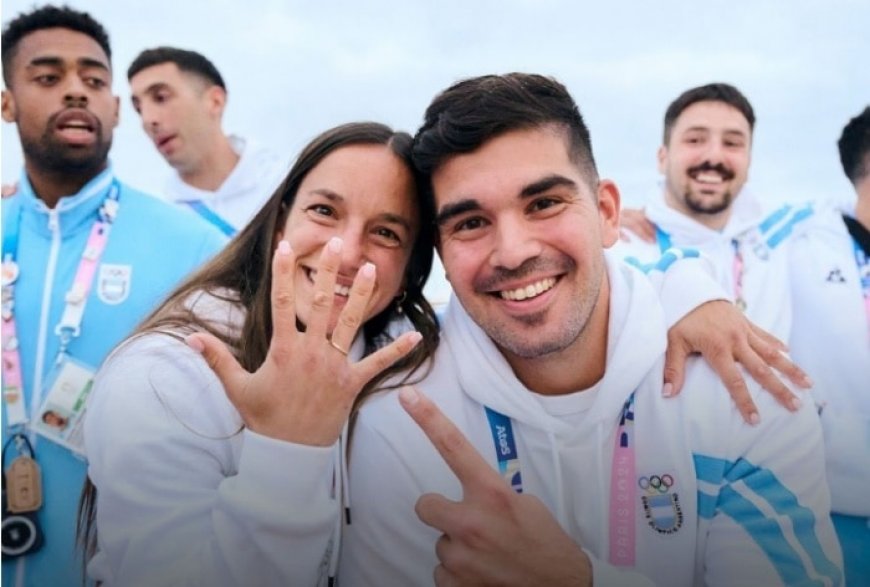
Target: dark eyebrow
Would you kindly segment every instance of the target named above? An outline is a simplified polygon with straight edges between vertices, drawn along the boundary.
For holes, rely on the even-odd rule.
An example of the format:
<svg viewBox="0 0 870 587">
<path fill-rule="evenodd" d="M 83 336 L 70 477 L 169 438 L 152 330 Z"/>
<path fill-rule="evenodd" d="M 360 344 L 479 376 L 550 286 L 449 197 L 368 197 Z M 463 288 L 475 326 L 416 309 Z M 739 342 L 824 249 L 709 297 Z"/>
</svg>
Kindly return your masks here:
<svg viewBox="0 0 870 587">
<path fill-rule="evenodd" d="M 377 218 L 388 223 L 397 224 L 403 227 L 406 231 L 411 232 L 412 229 L 411 224 L 407 219 L 400 215 L 392 213 L 386 212 L 377 215 Z M 339 194 L 331 190 L 321 188 L 310 191 L 310 194 L 320 195 L 331 201 L 343 203 L 345 198 Z"/>
<path fill-rule="evenodd" d="M 547 191 L 555 187 L 565 187 L 570 188 L 576 194 L 579 190 L 576 182 L 566 177 L 557 174 L 553 174 L 525 186 L 520 193 L 520 198 L 526 198 L 534 196 Z"/>
<path fill-rule="evenodd" d="M 569 187 L 575 193 L 579 191 L 577 183 L 570 179 L 557 174 L 553 174 L 525 186 L 521 191 L 519 195 L 520 199 L 532 197 L 556 187 L 561 186 Z M 435 221 L 437 226 L 441 226 L 454 217 L 471 211 L 482 210 L 480 203 L 476 199 L 468 198 L 444 206 L 437 215 Z"/>
<path fill-rule="evenodd" d="M 164 82 L 155 82 L 148 86 L 144 91 L 145 94 L 150 94 L 156 92 L 160 90 L 169 88 L 169 85 Z"/>
<path fill-rule="evenodd" d="M 37 57 L 32 60 L 29 65 L 31 67 L 45 66 L 58 67 L 62 67 L 64 62 L 60 57 L 47 56 L 43 57 Z M 97 68 L 109 71 L 108 65 L 98 60 L 91 58 L 81 58 L 76 61 L 79 66 Z"/>
<path fill-rule="evenodd" d="M 455 203 L 447 204 L 440 210 L 436 216 L 435 221 L 436 226 L 442 226 L 452 218 L 465 213 L 481 209 L 479 202 L 474 199 L 470 198 L 461 200 Z"/>
</svg>

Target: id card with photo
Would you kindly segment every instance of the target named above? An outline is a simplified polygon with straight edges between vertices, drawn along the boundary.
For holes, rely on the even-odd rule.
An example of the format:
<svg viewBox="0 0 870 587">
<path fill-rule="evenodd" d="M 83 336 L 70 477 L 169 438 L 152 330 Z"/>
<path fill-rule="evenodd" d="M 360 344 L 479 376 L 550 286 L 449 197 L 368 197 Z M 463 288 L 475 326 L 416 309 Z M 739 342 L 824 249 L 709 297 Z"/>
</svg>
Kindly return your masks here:
<svg viewBox="0 0 870 587">
<path fill-rule="evenodd" d="M 88 366 L 67 356 L 55 367 L 47 379 L 43 395 L 44 399 L 42 406 L 32 421 L 32 427 L 36 432 L 52 441 L 68 448 L 79 455 L 84 455 L 83 419 L 88 397 L 93 384 L 95 370 Z"/>
</svg>

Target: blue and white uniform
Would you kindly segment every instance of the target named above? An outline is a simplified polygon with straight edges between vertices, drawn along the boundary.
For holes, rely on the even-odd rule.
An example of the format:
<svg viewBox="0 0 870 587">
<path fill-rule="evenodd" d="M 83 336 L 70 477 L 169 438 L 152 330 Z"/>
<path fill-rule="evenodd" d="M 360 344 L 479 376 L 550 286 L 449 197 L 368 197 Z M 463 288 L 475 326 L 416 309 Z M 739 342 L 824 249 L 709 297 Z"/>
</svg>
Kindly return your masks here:
<svg viewBox="0 0 870 587">
<path fill-rule="evenodd" d="M 834 518 L 846 557 L 847 573 L 864 574 L 865 585 L 870 585 L 870 564 L 866 553 L 870 547 L 870 531 L 867 527 L 870 505 L 870 396 L 870 333 L 855 242 L 846 229 L 843 219 L 830 203 L 786 205 L 766 213 L 754 195 L 745 189 L 734 202 L 729 222 L 721 232 L 710 229 L 666 205 L 663 194 L 650 199 L 647 215 L 657 226 L 657 244 L 644 243 L 633 234 L 631 243 L 619 243 L 619 252 L 645 260 L 656 255 L 660 247 L 673 245 L 698 247 L 716 266 L 721 285 L 736 294 L 735 276 L 741 274 L 747 317 L 788 343 L 792 359 L 806 371 L 814 381 L 813 400 L 822 408 L 821 415 L 833 512 L 857 519 Z M 753 254 L 753 247 L 743 247 L 742 272 L 735 271 L 735 240 L 748 237 L 762 243 L 762 255 Z M 849 552 L 862 553 L 851 558 Z"/>
<path fill-rule="evenodd" d="M 96 379 L 85 429 L 91 477 L 97 487 L 98 552 L 88 567 L 90 577 L 108 587 L 173 587 L 190 586 L 229 587 L 327 584 L 327 575 L 334 575 L 342 524 L 343 475 L 341 442 L 329 447 L 307 446 L 264 437 L 247 429 L 214 373 L 197 353 L 172 336 L 149 333 L 123 344 L 106 362 Z M 698 258 L 675 263 L 670 255 L 652 277 L 661 295 L 676 303 L 668 305 L 672 323 L 698 304 L 720 297 L 719 288 L 708 278 L 710 266 Z M 192 311 L 221 331 L 233 334 L 242 322 L 243 310 L 226 300 L 234 298 L 229 291 L 218 296 L 194 295 L 188 304 Z M 365 348 L 359 335 L 349 351 L 349 360 L 358 361 Z M 126 420 L 128 412 L 139 416 Z"/>
<path fill-rule="evenodd" d="M 689 360 L 683 392 L 674 400 L 661 396 L 667 324 L 651 287 L 633 270 L 607 258 L 611 290 L 606 374 L 593 388 L 562 396 L 544 397 L 531 392 L 517 379 L 496 346 L 453 299 L 444 318 L 442 342 L 430 373 L 419 386 L 463 432 L 482 456 L 498 469 L 496 449 L 485 406 L 509 418 L 524 493 L 538 496 L 592 560 L 594 585 L 748 585 L 805 584 L 836 585 L 842 583 L 841 554 L 828 513 L 830 502 L 825 479 L 821 430 L 811 404 L 792 415 L 750 380 L 750 390 L 764 415 L 757 427 L 745 424 L 720 380 L 699 358 Z M 463 494 L 458 480 L 422 432 L 399 405 L 395 394 L 384 394 L 364 405 L 357 420 L 350 465 L 352 525 L 347 526 L 338 578 L 343 586 L 394 586 L 428 584 L 438 563 L 434 548 L 440 532 L 423 524 L 414 514 L 414 504 L 423 493 L 436 492 L 457 501 Z M 634 394 L 632 440 L 637 464 L 630 477 L 634 563 L 622 567 L 611 563 L 611 485 L 617 432 L 626 401 Z"/>
<path fill-rule="evenodd" d="M 289 161 L 253 142 L 231 134 L 228 138 L 233 149 L 240 157 L 236 165 L 218 189 L 214 191 L 202 190 L 185 183 L 177 173 L 173 173 L 166 182 L 164 194 L 167 199 L 192 210 L 215 226 L 227 236 L 231 236 L 247 224 L 250 219 L 257 213 L 282 181 L 289 169 Z"/>
<path fill-rule="evenodd" d="M 43 391 L 58 354 L 60 340 L 55 331 L 65 307 L 65 295 L 70 288 L 99 211 L 114 184 L 118 189 L 118 210 L 85 306 L 80 335 L 70 340 L 68 355 L 95 370 L 113 347 L 128 334 L 178 282 L 224 246 L 225 238 L 210 226 L 153 197 L 148 196 L 116 181 L 110 167 L 84 186 L 77 194 L 64 198 L 51 210 L 36 196 L 26 175 L 22 174 L 17 195 L 2 200 L 3 233 L 17 232 L 14 254 L 21 272 L 14 285 L 14 317 L 18 334 L 26 413 L 31 419 L 43 403 Z M 66 448 L 38 436 L 33 436 L 36 456 L 42 471 L 43 505 L 37 514 L 46 539 L 42 549 L 31 555 L 3 561 L 3 584 L 60 587 L 81 585 L 81 554 L 74 546 L 76 513 L 86 471 L 86 462 Z M 3 443 L 10 436 L 8 411 L 4 402 Z M 136 418 L 132 412 L 125 417 Z"/>
<path fill-rule="evenodd" d="M 870 233 L 853 219 L 854 210 L 845 217 L 833 210 L 827 210 L 819 216 L 819 229 L 797 239 L 793 246 L 792 275 L 794 313 L 790 343 L 792 355 L 814 380 L 813 394 L 819 408 L 825 437 L 828 476 L 830 484 L 835 525 L 843 547 L 849 585 L 870 586 Z M 854 237 L 847 228 L 846 218 L 852 222 Z"/>
<path fill-rule="evenodd" d="M 779 206 L 767 211 L 751 191 L 744 189 L 734 201 L 728 222 L 721 231 L 711 229 L 680 212 L 668 206 L 662 193 L 650 198 L 644 213 L 656 225 L 657 243 L 648 243 L 631 233 L 629 242 L 620 241 L 615 248 L 618 253 L 646 264 L 653 261 L 670 246 L 695 248 L 711 260 L 715 267 L 717 280 L 740 306 L 744 306 L 747 316 L 756 324 L 783 340 L 788 340 L 790 332 L 791 306 L 788 290 L 789 279 L 788 248 L 793 236 L 805 227 L 807 219 L 813 216 L 814 208 L 809 204 Z"/>
</svg>

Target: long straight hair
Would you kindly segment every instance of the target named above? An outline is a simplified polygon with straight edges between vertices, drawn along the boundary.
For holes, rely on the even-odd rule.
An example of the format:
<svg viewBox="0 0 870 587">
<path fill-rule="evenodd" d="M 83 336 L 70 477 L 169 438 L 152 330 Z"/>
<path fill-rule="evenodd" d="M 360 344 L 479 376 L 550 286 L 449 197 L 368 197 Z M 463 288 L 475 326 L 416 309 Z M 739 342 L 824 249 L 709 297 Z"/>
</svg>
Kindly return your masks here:
<svg viewBox="0 0 870 587">
<path fill-rule="evenodd" d="M 430 272 L 433 258 L 434 213 L 429 203 L 419 196 L 419 178 L 411 163 L 410 155 L 412 139 L 407 133 L 397 132 L 379 123 L 365 122 L 341 125 L 322 133 L 304 148 L 285 179 L 258 213 L 222 251 L 178 286 L 136 329 L 121 345 L 147 333 L 160 333 L 180 339 L 193 332 L 209 332 L 224 342 L 246 370 L 254 372 L 265 362 L 273 332 L 270 291 L 272 287 L 271 263 L 277 236 L 284 224 L 303 180 L 327 155 L 343 147 L 354 145 L 386 145 L 411 171 L 418 186 L 415 191 L 421 222 L 405 272 L 404 295 L 365 323 L 362 328 L 367 353 L 382 345 L 389 322 L 402 313 L 424 337 L 413 351 L 368 382 L 357 398 L 353 411 L 387 379 L 398 382 L 389 388 L 404 384 L 428 362 L 439 342 L 439 325 L 434 311 L 423 295 L 423 288 Z M 245 313 L 242 328 L 233 332 L 215 325 L 197 314 L 187 301 L 200 291 L 241 307 Z M 96 553 L 96 488 L 88 477 L 81 497 L 77 525 L 77 535 L 85 563 Z"/>
</svg>

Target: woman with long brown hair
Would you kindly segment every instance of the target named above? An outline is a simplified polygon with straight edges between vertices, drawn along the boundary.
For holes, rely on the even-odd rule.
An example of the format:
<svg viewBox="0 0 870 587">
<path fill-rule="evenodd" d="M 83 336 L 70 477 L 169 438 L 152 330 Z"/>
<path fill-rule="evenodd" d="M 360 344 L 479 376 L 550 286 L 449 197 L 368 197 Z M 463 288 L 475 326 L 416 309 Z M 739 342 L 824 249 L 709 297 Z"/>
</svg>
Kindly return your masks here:
<svg viewBox="0 0 870 587">
<path fill-rule="evenodd" d="M 411 138 L 377 123 L 357 123 L 338 127 L 321 134 L 305 148 L 281 186 L 245 229 L 211 262 L 185 282 L 110 356 L 96 378 L 86 425 L 90 486 L 85 495 L 80 524 L 92 555 L 87 574 L 104 585 L 317 584 L 323 565 L 335 560 L 342 488 L 340 436 L 356 399 L 400 371 L 404 381 L 420 368 L 439 341 L 437 319 L 421 293 L 432 264 L 432 225 L 420 219 L 433 217 L 419 198 L 409 157 Z M 214 372 L 237 384 L 223 386 Z"/>
</svg>

